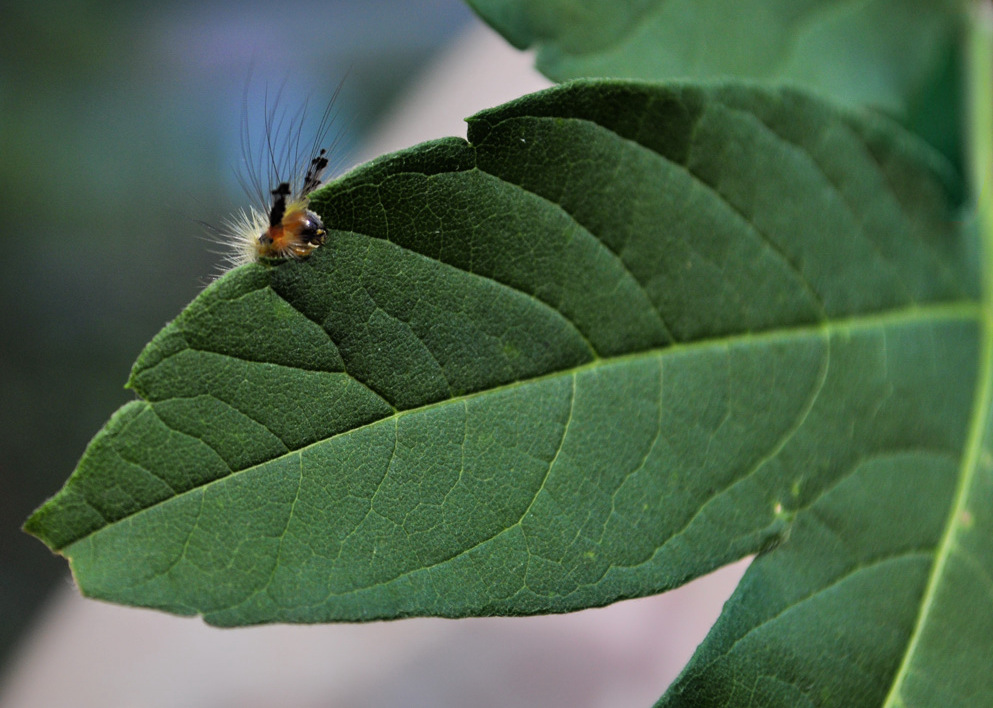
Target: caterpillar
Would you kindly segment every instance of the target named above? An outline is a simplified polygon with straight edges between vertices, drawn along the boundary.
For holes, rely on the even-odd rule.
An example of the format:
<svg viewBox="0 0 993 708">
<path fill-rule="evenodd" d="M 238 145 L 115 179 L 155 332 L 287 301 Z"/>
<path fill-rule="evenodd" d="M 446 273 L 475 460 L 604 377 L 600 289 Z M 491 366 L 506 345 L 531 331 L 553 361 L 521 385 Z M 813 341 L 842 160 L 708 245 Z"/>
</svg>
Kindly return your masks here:
<svg viewBox="0 0 993 708">
<path fill-rule="evenodd" d="M 291 115 L 280 107 L 280 91 L 270 107 L 267 91 L 264 130 L 258 145 L 254 145 L 249 126 L 247 96 L 244 102 L 241 131 L 242 169 L 238 174 L 239 181 L 249 198 L 249 205 L 224 221 L 220 229 L 210 229 L 226 249 L 226 263 L 233 268 L 250 262 L 306 258 L 325 243 L 327 232 L 323 219 L 309 208 L 309 195 L 322 185 L 330 164 L 330 156 L 340 138 L 340 132 L 326 145 L 336 115 L 334 107 L 341 89 L 340 83 L 326 106 L 312 142 L 305 144 L 302 140 L 307 104 Z"/>
</svg>

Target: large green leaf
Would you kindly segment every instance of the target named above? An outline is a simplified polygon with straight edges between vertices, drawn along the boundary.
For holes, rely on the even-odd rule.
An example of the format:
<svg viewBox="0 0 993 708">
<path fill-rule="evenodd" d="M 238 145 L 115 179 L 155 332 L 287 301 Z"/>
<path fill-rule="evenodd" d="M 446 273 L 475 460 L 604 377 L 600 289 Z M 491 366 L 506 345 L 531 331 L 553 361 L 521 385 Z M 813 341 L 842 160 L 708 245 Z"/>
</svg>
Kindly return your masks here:
<svg viewBox="0 0 993 708">
<path fill-rule="evenodd" d="M 517 47 L 537 49 L 537 68 L 555 81 L 584 77 L 638 78 L 647 80 L 737 78 L 790 83 L 809 87 L 843 102 L 880 108 L 901 119 L 951 157 L 958 158 L 959 61 L 963 21 L 962 0 L 863 0 L 857 3 L 834 0 L 498 0 L 467 0 L 477 13 Z"/>
<path fill-rule="evenodd" d="M 879 116 L 843 112 L 794 90 L 580 81 L 472 117 L 468 142 L 447 139 L 383 158 L 336 181 L 315 197 L 314 207 L 333 228 L 326 246 L 305 261 L 240 268 L 213 284 L 153 340 L 135 366 L 129 385 L 143 398 L 122 408 L 94 440 L 64 489 L 30 518 L 27 528 L 68 558 L 84 594 L 203 617 L 218 625 L 567 611 L 666 590 L 747 554 L 763 551 L 710 643 L 705 667 L 691 666 L 678 688 L 686 697 L 760 695 L 765 681 L 790 698 L 884 696 L 927 611 L 935 573 L 953 570 L 939 553 L 971 492 L 957 488 L 982 456 L 979 445 L 989 356 L 981 355 L 990 313 L 980 297 L 975 240 L 957 226 L 955 176 L 935 152 Z M 725 660 L 753 646 L 752 681 Z M 971 550 L 981 570 L 993 558 L 988 533 Z"/>
</svg>

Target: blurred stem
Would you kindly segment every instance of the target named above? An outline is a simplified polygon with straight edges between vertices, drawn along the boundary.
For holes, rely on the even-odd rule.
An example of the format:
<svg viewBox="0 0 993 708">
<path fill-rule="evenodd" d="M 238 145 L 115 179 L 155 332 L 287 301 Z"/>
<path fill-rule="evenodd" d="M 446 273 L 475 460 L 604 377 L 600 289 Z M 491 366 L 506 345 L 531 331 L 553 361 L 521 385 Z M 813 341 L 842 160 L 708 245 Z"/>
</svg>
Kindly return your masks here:
<svg viewBox="0 0 993 708">
<path fill-rule="evenodd" d="M 969 34 L 968 61 L 968 156 L 970 173 L 971 191 L 975 198 L 978 226 L 981 235 L 984 282 L 984 298 L 988 311 L 993 303 L 993 186 L 990 181 L 993 176 L 993 0 L 977 0 L 973 5 Z"/>
</svg>

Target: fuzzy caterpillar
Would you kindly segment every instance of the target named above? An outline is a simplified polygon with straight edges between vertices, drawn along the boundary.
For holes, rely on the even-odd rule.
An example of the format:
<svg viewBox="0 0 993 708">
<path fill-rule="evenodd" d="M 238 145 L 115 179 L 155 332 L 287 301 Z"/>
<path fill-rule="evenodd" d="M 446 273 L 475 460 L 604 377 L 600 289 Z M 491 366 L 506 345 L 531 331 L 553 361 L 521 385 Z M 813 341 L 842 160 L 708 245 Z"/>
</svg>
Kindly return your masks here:
<svg viewBox="0 0 993 708">
<path fill-rule="evenodd" d="M 313 142 L 304 148 L 301 141 L 306 105 L 291 116 L 279 110 L 280 94 L 276 96 L 271 109 L 267 103 L 264 132 L 260 145 L 254 151 L 249 129 L 247 97 L 243 107 L 241 138 L 244 167 L 238 178 L 250 201 L 249 206 L 224 221 L 220 229 L 208 227 L 216 240 L 225 247 L 225 260 L 230 268 L 256 261 L 295 259 L 305 258 L 325 243 L 326 229 L 321 217 L 309 209 L 309 195 L 320 186 L 329 167 L 329 157 L 340 136 L 335 136 L 329 147 L 323 147 L 335 118 L 333 108 L 341 88 L 340 83 L 325 108 Z"/>
</svg>

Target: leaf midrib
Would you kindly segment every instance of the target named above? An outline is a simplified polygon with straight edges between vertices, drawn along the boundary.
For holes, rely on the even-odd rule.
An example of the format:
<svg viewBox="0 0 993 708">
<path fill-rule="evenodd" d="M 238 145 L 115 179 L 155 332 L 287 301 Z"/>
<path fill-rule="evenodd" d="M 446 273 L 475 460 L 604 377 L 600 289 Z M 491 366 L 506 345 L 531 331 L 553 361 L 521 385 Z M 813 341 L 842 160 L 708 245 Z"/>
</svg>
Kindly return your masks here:
<svg viewBox="0 0 993 708">
<path fill-rule="evenodd" d="M 990 309 L 980 302 L 968 299 L 923 305 L 918 304 L 886 311 L 757 332 L 747 332 L 688 342 L 681 342 L 611 357 L 595 357 L 582 365 L 563 369 L 399 411 L 348 430 L 339 432 L 251 466 L 237 470 L 131 512 L 60 546 L 58 552 L 116 524 L 192 493 L 199 492 L 233 477 L 326 443 L 338 437 L 355 433 L 372 426 L 394 421 L 404 416 L 459 403 L 564 376 L 573 376 L 602 367 L 651 358 L 742 344 L 787 341 L 793 337 L 815 334 L 826 336 L 847 330 L 860 330 L 902 323 L 973 320 L 984 327 L 984 359 L 982 379 L 987 384 L 993 381 L 993 366 L 990 361 L 993 350 L 993 323 L 990 316 Z M 152 402 L 145 401 L 151 413 L 156 415 L 153 405 L 173 399 L 167 398 Z M 975 442 L 970 435 L 969 445 Z"/>
<path fill-rule="evenodd" d="M 883 706 L 889 708 L 905 705 L 901 695 L 901 687 L 910 670 L 929 612 L 939 588 L 942 584 L 945 565 L 953 550 L 955 532 L 957 528 L 956 521 L 965 510 L 973 478 L 979 462 L 983 439 L 989 419 L 993 394 L 993 310 L 987 293 L 979 321 L 982 331 L 981 359 L 975 403 L 968 438 L 963 453 L 956 493 L 945 521 L 943 535 L 937 546 L 932 567 L 911 638 Z"/>
</svg>

